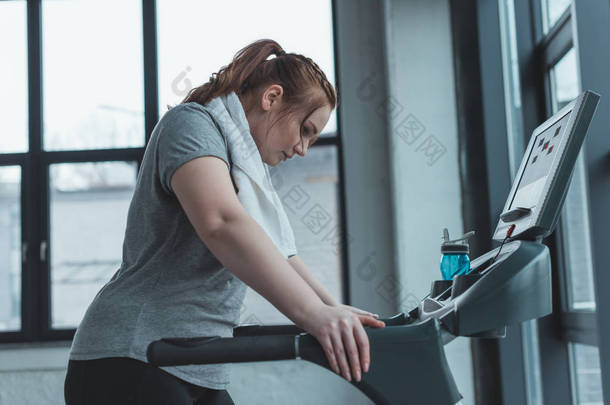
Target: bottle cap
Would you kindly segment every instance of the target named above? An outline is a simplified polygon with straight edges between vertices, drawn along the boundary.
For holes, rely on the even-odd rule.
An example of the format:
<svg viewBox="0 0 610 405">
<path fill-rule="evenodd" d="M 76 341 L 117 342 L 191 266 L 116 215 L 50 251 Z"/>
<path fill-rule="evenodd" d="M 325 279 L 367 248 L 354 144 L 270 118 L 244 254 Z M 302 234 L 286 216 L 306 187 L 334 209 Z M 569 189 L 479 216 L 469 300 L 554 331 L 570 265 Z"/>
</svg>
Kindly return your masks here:
<svg viewBox="0 0 610 405">
<path fill-rule="evenodd" d="M 467 239 L 474 235 L 476 231 L 471 231 L 465 234 L 461 237 L 453 240 L 449 240 L 449 233 L 447 228 L 443 228 L 443 237 L 441 247 L 441 254 L 470 254 L 469 245 Z"/>
</svg>

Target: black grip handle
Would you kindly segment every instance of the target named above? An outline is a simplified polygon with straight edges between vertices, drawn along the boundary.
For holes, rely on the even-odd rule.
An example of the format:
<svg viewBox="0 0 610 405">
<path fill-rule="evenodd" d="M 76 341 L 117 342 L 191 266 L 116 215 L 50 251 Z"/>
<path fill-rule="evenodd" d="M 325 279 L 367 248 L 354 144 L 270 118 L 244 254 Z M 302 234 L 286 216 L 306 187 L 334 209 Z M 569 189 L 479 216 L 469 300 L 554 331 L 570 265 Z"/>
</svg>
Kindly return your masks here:
<svg viewBox="0 0 610 405">
<path fill-rule="evenodd" d="M 313 359 L 323 365 L 325 357 L 320 345 L 314 337 L 308 334 L 302 334 L 303 330 L 295 325 L 288 325 L 271 325 L 267 326 L 251 325 L 234 328 L 235 337 L 227 337 L 211 336 L 187 338 L 166 338 L 150 343 L 147 349 L 147 358 L 149 363 L 158 366 L 169 366 L 195 364 L 209 364 L 296 359 L 295 336 L 300 335 L 299 347 Z M 400 313 L 392 317 L 380 319 L 388 326 L 405 325 L 410 317 L 404 313 Z"/>
<path fill-rule="evenodd" d="M 295 335 L 306 332 L 303 329 L 293 324 L 279 324 L 277 325 L 244 325 L 238 326 L 233 329 L 233 333 L 235 337 L 246 336 L 256 336 L 279 335 Z M 409 316 L 404 313 L 400 313 L 388 318 L 379 318 L 388 326 L 393 326 L 406 324 Z"/>
<path fill-rule="evenodd" d="M 246 336 L 257 336 L 280 335 L 296 335 L 305 332 L 304 330 L 293 324 L 282 324 L 280 325 L 246 325 L 238 326 L 233 329 L 233 334 L 235 337 Z"/>
<path fill-rule="evenodd" d="M 151 342 L 147 349 L 147 359 L 150 364 L 157 366 L 170 366 L 194 364 L 206 364 L 263 361 L 292 359 L 296 359 L 294 336 L 284 335 L 277 336 L 266 336 L 262 338 L 258 336 L 247 336 L 231 338 L 223 338 L 216 336 L 192 338 L 167 338 Z"/>
</svg>

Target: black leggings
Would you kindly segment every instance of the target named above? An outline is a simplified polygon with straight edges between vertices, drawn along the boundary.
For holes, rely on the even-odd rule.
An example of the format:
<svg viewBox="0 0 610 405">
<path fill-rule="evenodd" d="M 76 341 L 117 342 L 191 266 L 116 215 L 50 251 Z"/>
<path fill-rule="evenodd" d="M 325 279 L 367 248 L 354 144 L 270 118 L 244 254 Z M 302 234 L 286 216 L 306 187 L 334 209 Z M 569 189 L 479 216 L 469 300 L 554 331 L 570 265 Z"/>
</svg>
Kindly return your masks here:
<svg viewBox="0 0 610 405">
<path fill-rule="evenodd" d="M 226 390 L 215 390 L 194 385 L 178 378 L 157 367 L 135 359 L 124 357 L 115 357 L 90 360 L 70 360 L 68 366 L 64 389 L 65 400 L 67 405 L 85 405 L 110 404 L 159 405 L 163 404 L 180 405 L 184 404 L 209 405 L 235 405 Z"/>
</svg>

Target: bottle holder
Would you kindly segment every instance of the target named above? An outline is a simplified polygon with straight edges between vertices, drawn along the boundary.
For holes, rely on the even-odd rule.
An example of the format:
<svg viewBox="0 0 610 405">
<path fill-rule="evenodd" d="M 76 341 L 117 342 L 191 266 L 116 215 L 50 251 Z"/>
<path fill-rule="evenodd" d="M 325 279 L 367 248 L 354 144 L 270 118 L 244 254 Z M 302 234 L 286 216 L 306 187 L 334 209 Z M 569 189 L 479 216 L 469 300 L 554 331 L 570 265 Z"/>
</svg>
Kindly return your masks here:
<svg viewBox="0 0 610 405">
<path fill-rule="evenodd" d="M 466 291 L 479 280 L 482 278 L 483 274 L 470 274 L 466 275 L 458 275 L 452 280 L 436 280 L 432 282 L 429 299 L 436 301 L 446 300 L 447 298 L 454 299 Z M 431 309 L 430 305 L 426 310 Z"/>
<path fill-rule="evenodd" d="M 449 288 L 451 288 L 453 281 L 451 280 L 434 280 L 431 287 L 430 298 L 439 298 L 441 294 L 445 293 Z"/>
<path fill-rule="evenodd" d="M 456 276 L 453 280 L 451 295 L 451 300 L 457 297 L 467 290 L 483 276 L 480 274 L 469 274 L 467 275 L 460 275 Z"/>
</svg>

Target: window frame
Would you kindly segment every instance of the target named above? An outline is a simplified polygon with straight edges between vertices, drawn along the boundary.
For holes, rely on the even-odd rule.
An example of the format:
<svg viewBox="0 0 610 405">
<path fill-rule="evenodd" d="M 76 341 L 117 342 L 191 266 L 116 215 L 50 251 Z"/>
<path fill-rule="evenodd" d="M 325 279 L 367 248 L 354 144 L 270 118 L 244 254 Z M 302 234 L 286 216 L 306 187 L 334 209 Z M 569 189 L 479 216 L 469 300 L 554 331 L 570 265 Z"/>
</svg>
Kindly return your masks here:
<svg viewBox="0 0 610 405">
<path fill-rule="evenodd" d="M 593 38 L 593 33 L 602 28 L 610 29 L 609 6 L 600 2 L 581 2 L 573 1 L 547 33 L 543 34 L 542 10 L 540 0 L 525 2 L 515 1 L 515 17 L 520 27 L 517 40 L 521 81 L 523 132 L 525 146 L 534 128 L 552 114 L 552 93 L 550 75 L 551 70 L 573 47 L 577 52 L 582 90 L 591 89 L 610 96 L 610 86 L 603 83 L 602 70 L 599 65 L 610 68 L 610 54 L 597 46 L 600 41 Z M 610 300 L 602 295 L 601 286 L 610 281 L 599 263 L 604 263 L 603 258 L 609 259 L 607 252 L 592 246 L 596 307 L 595 311 L 570 310 L 568 303 L 569 292 L 567 265 L 562 249 L 563 243 L 561 223 L 547 241 L 550 249 L 553 271 L 554 313 L 538 321 L 538 331 L 543 397 L 544 404 L 564 403 L 566 398 L 574 398 L 569 343 L 577 343 L 599 347 L 602 378 L 602 387 L 610 387 L 610 371 L 608 349 L 602 342 L 610 337 L 610 323 L 605 315 L 610 309 Z M 603 235 L 601 228 L 610 221 L 610 214 L 599 209 L 602 200 L 607 201 L 609 195 L 590 175 L 591 163 L 600 157 L 595 146 L 591 145 L 593 137 L 602 138 L 601 129 L 603 125 L 609 125 L 607 101 L 606 106 L 601 108 L 601 102 L 589 131 L 589 135 L 584 146 L 589 189 L 589 198 L 599 202 L 597 208 L 590 205 L 591 224 L 590 231 L 593 237 Z M 607 388 L 603 394 L 606 402 L 610 402 L 610 393 Z M 594 23 L 590 23 L 593 15 L 599 16 Z M 591 58 L 592 54 L 599 56 L 601 61 Z"/>
<path fill-rule="evenodd" d="M 136 162 L 139 170 L 152 131 L 159 119 L 156 0 L 141 0 L 142 22 L 143 55 L 145 142 L 141 147 L 49 151 L 45 151 L 42 146 L 43 127 L 42 26 L 42 0 L 22 0 L 26 2 L 28 89 L 28 129 L 29 149 L 22 153 L 0 153 L 0 166 L 16 165 L 21 167 L 21 242 L 23 251 L 21 267 L 21 331 L 0 331 L 0 343 L 16 343 L 72 340 L 76 329 L 51 329 L 50 232 L 49 168 L 51 164 L 89 162 Z M 340 236 L 346 235 L 346 214 L 343 163 L 339 111 L 337 111 L 337 130 L 318 139 L 312 148 L 332 145 L 336 148 L 339 180 L 338 197 Z M 340 240 L 340 250 L 342 271 L 341 279 L 342 301 L 350 304 L 347 253 L 347 244 Z M 333 43 L 335 51 L 335 84 L 339 88 L 338 75 L 335 0 L 330 1 L 333 28 Z M 46 251 L 43 258 L 40 247 L 46 242 Z"/>
</svg>

